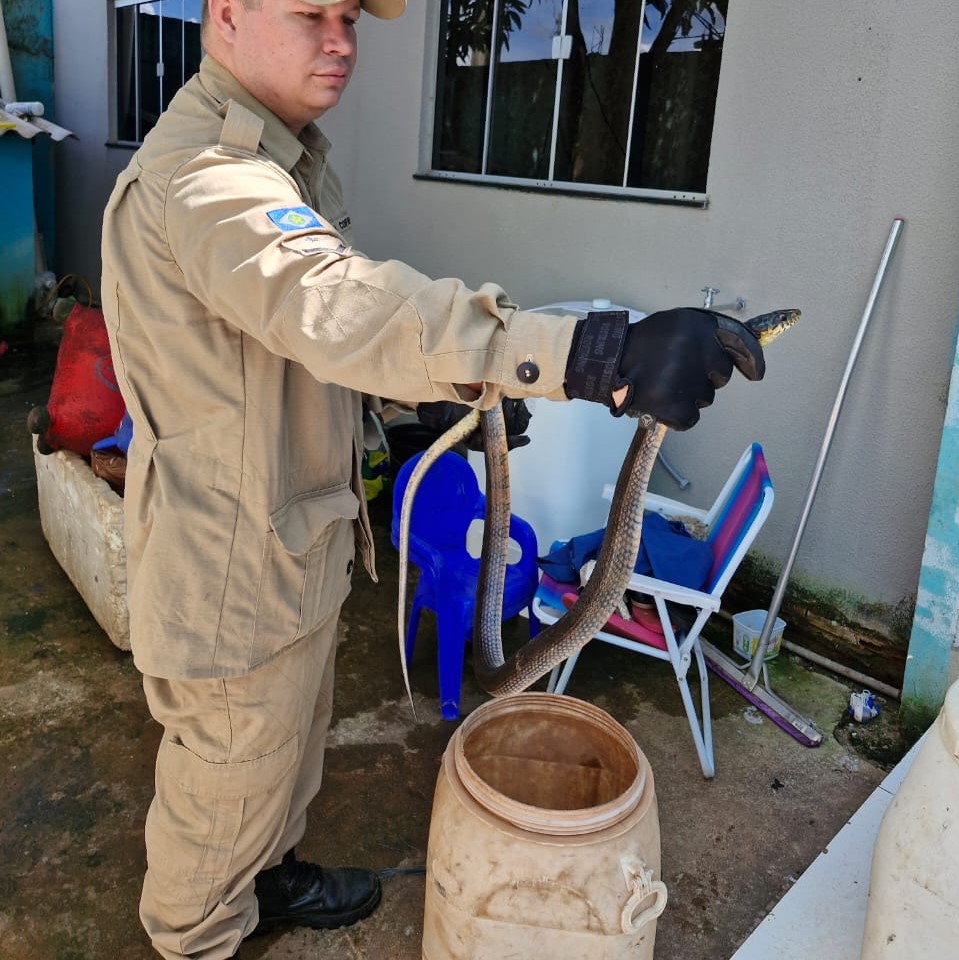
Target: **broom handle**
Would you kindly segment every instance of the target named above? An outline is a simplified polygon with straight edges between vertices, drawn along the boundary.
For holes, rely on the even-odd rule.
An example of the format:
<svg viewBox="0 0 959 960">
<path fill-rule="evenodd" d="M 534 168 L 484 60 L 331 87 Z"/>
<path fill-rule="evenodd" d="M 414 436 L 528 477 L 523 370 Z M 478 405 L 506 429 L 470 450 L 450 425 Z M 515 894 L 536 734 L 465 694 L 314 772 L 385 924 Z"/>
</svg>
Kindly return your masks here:
<svg viewBox="0 0 959 960">
<path fill-rule="evenodd" d="M 752 690 L 756 686 L 774 625 L 811 511 L 844 401 L 849 382 L 887 270 L 904 224 L 903 218 L 897 217 L 893 221 L 878 268 L 838 391 L 828 423 L 823 441 L 793 538 L 789 553 L 779 576 L 754 655 L 744 682 L 747 689 Z"/>
</svg>

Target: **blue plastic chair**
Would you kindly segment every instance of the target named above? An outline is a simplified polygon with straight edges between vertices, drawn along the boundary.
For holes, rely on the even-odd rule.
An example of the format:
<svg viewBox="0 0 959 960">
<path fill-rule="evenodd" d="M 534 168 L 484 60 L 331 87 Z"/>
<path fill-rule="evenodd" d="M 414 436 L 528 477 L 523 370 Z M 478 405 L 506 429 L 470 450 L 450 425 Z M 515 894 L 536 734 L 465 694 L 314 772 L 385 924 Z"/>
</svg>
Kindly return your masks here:
<svg viewBox="0 0 959 960">
<path fill-rule="evenodd" d="M 459 705 L 465 645 L 471 638 L 479 560 L 467 552 L 467 531 L 474 520 L 485 517 L 485 496 L 480 492 L 475 474 L 465 458 L 449 451 L 440 456 L 424 477 L 415 497 L 410 523 L 409 561 L 419 569 L 419 577 L 412 601 L 406 636 L 407 661 L 411 660 L 420 613 L 424 607 L 435 611 L 437 623 L 437 654 L 441 716 L 448 721 L 459 718 Z M 538 582 L 535 532 L 527 522 L 512 514 L 509 537 L 520 547 L 521 555 L 507 565 L 503 601 L 503 620 L 513 617 L 525 608 L 529 610 L 531 638 L 540 627 L 531 606 Z M 393 545 L 398 548 L 400 511 L 409 476 L 422 454 L 418 454 L 402 465 L 394 483 L 391 534 Z"/>
</svg>

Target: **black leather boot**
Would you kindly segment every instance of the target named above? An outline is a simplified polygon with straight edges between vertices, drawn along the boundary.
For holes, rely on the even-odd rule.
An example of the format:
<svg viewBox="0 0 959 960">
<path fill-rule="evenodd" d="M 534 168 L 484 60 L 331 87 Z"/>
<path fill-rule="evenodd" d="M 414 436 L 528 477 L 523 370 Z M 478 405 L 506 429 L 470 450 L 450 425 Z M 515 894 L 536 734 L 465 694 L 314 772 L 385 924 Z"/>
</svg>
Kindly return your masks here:
<svg viewBox="0 0 959 960">
<path fill-rule="evenodd" d="M 379 877 L 373 871 L 356 868 L 325 868 L 295 859 L 295 852 L 291 848 L 278 866 L 261 871 L 255 878 L 255 892 L 259 907 L 259 922 L 252 935 L 267 932 L 280 925 L 289 924 L 320 929 L 331 929 L 352 924 L 373 912 L 382 897 Z"/>
</svg>

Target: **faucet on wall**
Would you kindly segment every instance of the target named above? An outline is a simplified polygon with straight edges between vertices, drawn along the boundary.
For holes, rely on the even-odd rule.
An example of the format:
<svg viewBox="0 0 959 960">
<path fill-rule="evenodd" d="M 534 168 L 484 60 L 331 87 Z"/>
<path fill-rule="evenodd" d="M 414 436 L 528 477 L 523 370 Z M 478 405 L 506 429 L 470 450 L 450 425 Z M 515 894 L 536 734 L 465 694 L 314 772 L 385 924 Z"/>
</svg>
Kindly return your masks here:
<svg viewBox="0 0 959 960">
<path fill-rule="evenodd" d="M 718 306 L 714 306 L 714 301 L 716 294 L 720 293 L 720 289 L 710 286 L 701 288 L 704 295 L 703 306 L 706 309 L 714 309 L 721 312 L 724 310 L 734 310 L 738 312 L 746 311 L 746 300 L 742 297 L 737 297 L 732 303 Z"/>
</svg>

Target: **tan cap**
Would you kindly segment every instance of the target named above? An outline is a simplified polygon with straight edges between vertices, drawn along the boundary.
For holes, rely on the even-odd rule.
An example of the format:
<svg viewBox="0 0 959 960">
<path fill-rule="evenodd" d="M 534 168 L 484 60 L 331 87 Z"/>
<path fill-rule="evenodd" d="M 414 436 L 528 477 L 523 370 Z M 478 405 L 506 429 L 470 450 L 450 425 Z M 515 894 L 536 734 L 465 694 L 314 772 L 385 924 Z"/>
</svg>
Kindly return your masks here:
<svg viewBox="0 0 959 960">
<path fill-rule="evenodd" d="M 383 19 L 393 19 L 399 17 L 404 11 L 406 7 L 406 0 L 361 0 L 361 8 L 372 16 Z M 329 5 L 343 1 L 341 0 L 307 0 L 305 1 L 315 5 Z"/>
</svg>

